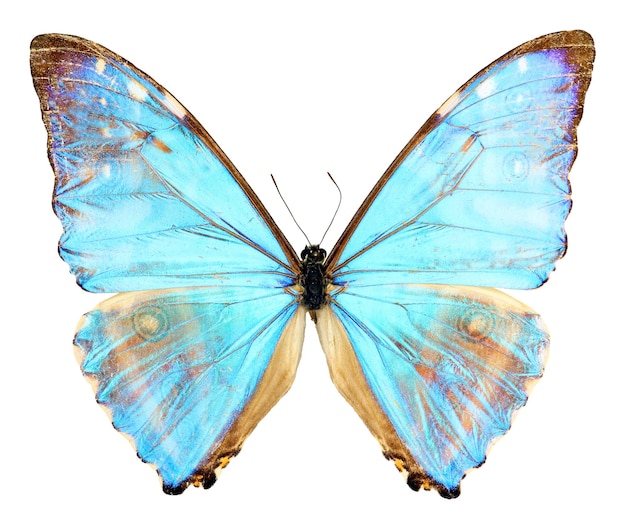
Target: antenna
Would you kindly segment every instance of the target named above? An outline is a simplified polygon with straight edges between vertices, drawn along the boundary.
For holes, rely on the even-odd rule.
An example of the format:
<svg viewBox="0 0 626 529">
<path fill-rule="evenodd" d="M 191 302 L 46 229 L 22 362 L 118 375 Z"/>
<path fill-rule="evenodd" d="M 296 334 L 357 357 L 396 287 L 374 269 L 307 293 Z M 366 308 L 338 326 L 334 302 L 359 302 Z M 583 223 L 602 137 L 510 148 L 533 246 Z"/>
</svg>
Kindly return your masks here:
<svg viewBox="0 0 626 529">
<path fill-rule="evenodd" d="M 271 178 L 278 193 L 282 201 L 293 220 L 296 225 L 301 232 L 304 236 L 307 242 L 308 246 L 312 246 L 312 245 L 306 234 L 297 221 L 284 198 L 281 193 L 273 174 L 270 174 Z M 323 240 L 328 232 L 339 210 L 342 200 L 342 194 L 341 190 L 338 185 L 329 172 L 326 172 L 328 176 L 333 183 L 337 189 L 339 193 L 339 199 L 338 204 L 330 222 L 323 235 L 319 243 L 320 246 Z"/>
<path fill-rule="evenodd" d="M 271 178 L 280 197 L 287 210 L 298 228 L 304 236 L 307 242 L 307 246 L 312 246 L 309 239 L 304 231 L 300 226 L 281 193 L 279 188 L 273 175 L 274 174 L 270 174 Z"/>
<path fill-rule="evenodd" d="M 328 226 L 321 239 L 319 243 L 320 246 L 333 223 L 341 205 L 342 199 L 342 193 L 340 188 L 337 183 L 334 179 L 329 172 L 326 173 L 335 186 L 338 191 L 339 195 L 339 200 L 335 211 Z"/>
</svg>

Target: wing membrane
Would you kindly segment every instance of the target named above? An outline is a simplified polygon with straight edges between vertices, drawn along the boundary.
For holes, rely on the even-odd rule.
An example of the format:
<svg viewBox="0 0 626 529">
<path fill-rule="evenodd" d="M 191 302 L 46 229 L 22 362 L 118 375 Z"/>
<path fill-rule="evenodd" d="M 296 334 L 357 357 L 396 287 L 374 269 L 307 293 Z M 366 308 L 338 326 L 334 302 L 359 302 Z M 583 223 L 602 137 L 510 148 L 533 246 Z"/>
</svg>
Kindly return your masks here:
<svg viewBox="0 0 626 529">
<path fill-rule="evenodd" d="M 56 176 L 53 206 L 65 229 L 59 245 L 60 254 L 70 266 L 80 285 L 87 290 L 108 292 L 216 284 L 227 281 L 245 285 L 252 279 L 274 285 L 292 283 L 297 257 L 263 206 L 236 169 L 197 121 L 168 92 L 123 59 L 103 47 L 76 37 L 46 34 L 33 40 L 31 52 L 31 69 L 49 136 L 49 157 Z"/>
<path fill-rule="evenodd" d="M 436 487 L 443 496 L 456 497 L 465 471 L 483 464 L 489 444 L 509 429 L 513 413 L 524 405 L 532 385 L 541 375 L 550 339 L 537 314 L 522 304 L 490 287 L 535 288 L 544 282 L 567 247 L 563 225 L 571 206 L 568 174 L 577 153 L 576 128 L 580 120 L 594 56 L 593 39 L 583 31 L 552 34 L 524 44 L 484 69 L 449 98 L 405 147 L 363 203 L 328 258 L 330 306 L 317 314 L 318 329 L 334 382 L 381 443 L 385 455 L 408 473 L 408 483 L 414 489 Z"/>
<path fill-rule="evenodd" d="M 140 457 L 157 468 L 167 493 L 180 493 L 191 483 L 211 486 L 216 479 L 215 471 L 237 453 L 248 434 L 291 385 L 300 356 L 304 330 L 304 310 L 298 309 L 292 295 L 278 291 L 273 294 L 262 288 L 205 287 L 120 294 L 109 299 L 85 316 L 76 335 L 75 342 L 83 373 L 93 382 L 98 402 L 110 411 L 113 425 L 132 440 Z"/>
<path fill-rule="evenodd" d="M 594 52 L 591 37 L 583 32 L 568 32 L 546 36 L 521 46 L 494 63 L 461 88 L 435 113 L 401 153 L 366 200 L 329 257 L 329 265 L 337 284 L 368 285 L 387 283 L 409 283 L 460 284 L 509 288 L 533 288 L 543 283 L 567 248 L 563 225 L 571 205 L 568 174 L 577 152 L 576 127 L 581 118 L 584 98 L 590 79 Z"/>
<path fill-rule="evenodd" d="M 513 412 L 525 404 L 532 385 L 541 376 L 548 347 L 548 335 L 538 315 L 521 303 L 497 290 L 471 287 L 421 285 L 386 285 L 341 291 L 335 295 L 332 305 L 318 314 L 318 328 L 334 382 L 379 440 L 387 457 L 409 472 L 409 483 L 413 488 L 435 487 L 446 497 L 458 496 L 461 481 L 467 470 L 483 463 L 490 444 L 509 429 Z"/>
</svg>

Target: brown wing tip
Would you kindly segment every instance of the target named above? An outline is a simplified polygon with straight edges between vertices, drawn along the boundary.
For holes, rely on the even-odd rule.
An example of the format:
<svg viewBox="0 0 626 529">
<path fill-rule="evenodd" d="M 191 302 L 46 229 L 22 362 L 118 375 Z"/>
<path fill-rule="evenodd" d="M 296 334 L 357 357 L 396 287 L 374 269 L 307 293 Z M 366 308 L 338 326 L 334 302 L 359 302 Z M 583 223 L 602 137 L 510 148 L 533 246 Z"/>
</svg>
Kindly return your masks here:
<svg viewBox="0 0 626 529">
<path fill-rule="evenodd" d="M 32 55 L 42 51 L 64 49 L 62 48 L 70 49 L 74 51 L 82 51 L 93 50 L 94 47 L 92 43 L 88 40 L 75 36 L 59 34 L 42 34 L 34 37 L 31 42 L 30 49 Z"/>
<path fill-rule="evenodd" d="M 528 42 L 511 51 L 502 58 L 500 60 L 523 53 L 554 49 L 561 49 L 566 50 L 568 63 L 576 68 L 573 68 L 581 78 L 581 86 L 580 93 L 583 98 L 588 87 L 595 57 L 595 48 L 592 36 L 584 30 L 575 30 L 554 33 L 543 36 Z"/>
<path fill-rule="evenodd" d="M 554 32 L 532 40 L 522 46 L 528 45 L 531 49 L 547 49 L 563 47 L 577 46 L 581 45 L 593 46 L 593 39 L 589 33 L 583 30 L 570 30 L 566 31 Z"/>
</svg>

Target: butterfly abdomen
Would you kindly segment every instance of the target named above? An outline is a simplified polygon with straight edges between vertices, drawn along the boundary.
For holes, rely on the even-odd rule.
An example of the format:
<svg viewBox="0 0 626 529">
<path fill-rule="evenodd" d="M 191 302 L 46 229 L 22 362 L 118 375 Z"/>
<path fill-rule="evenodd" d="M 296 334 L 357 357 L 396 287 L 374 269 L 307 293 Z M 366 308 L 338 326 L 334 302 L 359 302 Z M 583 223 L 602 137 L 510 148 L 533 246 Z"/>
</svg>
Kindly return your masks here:
<svg viewBox="0 0 626 529">
<path fill-rule="evenodd" d="M 301 253 L 301 265 L 300 284 L 304 290 L 301 300 L 302 304 L 309 310 L 317 310 L 325 303 L 326 297 L 326 289 L 327 281 L 325 272 L 326 268 L 324 264 L 326 256 L 326 251 L 317 245 L 307 246 Z"/>
</svg>

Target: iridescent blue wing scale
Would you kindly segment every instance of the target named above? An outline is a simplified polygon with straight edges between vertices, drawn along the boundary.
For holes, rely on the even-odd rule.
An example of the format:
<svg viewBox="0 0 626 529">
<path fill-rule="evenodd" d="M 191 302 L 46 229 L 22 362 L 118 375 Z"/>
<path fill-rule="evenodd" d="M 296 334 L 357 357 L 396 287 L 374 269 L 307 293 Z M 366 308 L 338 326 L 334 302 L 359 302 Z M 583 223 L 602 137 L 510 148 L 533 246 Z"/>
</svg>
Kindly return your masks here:
<svg viewBox="0 0 626 529">
<path fill-rule="evenodd" d="M 109 410 L 115 427 L 131 438 L 141 459 L 156 467 L 162 479 L 164 491 L 171 494 L 180 493 L 190 484 L 207 488 L 214 483 L 218 473 L 239 450 L 245 439 L 260 420 L 291 386 L 299 360 L 304 332 L 304 311 L 289 293 L 278 290 L 271 292 L 262 287 L 222 287 L 218 286 L 124 293 L 106 300 L 83 318 L 74 341 L 83 372 L 93 384 L 98 402 Z"/>
<path fill-rule="evenodd" d="M 317 328 L 328 359 L 332 377 L 341 392 L 357 411 L 381 444 L 386 457 L 395 461 L 399 469 L 406 471 L 409 485 L 417 491 L 420 487 L 435 488 L 445 497 L 456 497 L 460 492 L 460 482 L 467 470 L 483 463 L 490 443 L 509 429 L 513 413 L 526 403 L 528 393 L 542 372 L 548 348 L 548 335 L 538 315 L 521 303 L 495 289 L 439 285 L 407 285 L 386 285 L 384 290 L 376 286 L 347 289 L 335 297 L 334 306 L 317 312 Z"/>
<path fill-rule="evenodd" d="M 563 224 L 571 206 L 568 174 L 577 152 L 576 127 L 581 118 L 584 98 L 590 80 L 594 51 L 591 36 L 581 31 L 549 35 L 524 44 L 492 64 L 459 89 L 426 123 L 403 150 L 369 195 L 329 256 L 328 265 L 331 274 L 338 284 L 375 284 L 405 282 L 470 285 L 509 288 L 534 288 L 543 283 L 567 248 Z"/>
<path fill-rule="evenodd" d="M 103 47 L 80 38 L 58 35 L 42 35 L 34 39 L 31 48 L 31 69 L 49 136 L 49 157 L 56 175 L 53 206 L 65 229 L 59 244 L 60 255 L 68 264 L 85 290 L 111 292 L 231 283 L 246 284 L 253 278 L 255 282 L 292 284 L 298 262 L 297 256 L 252 190 L 214 141 L 191 114 L 167 91 L 122 58 Z"/>
<path fill-rule="evenodd" d="M 585 93 L 590 82 L 594 51 L 592 38 L 583 31 L 552 34 L 524 44 L 493 63 L 458 90 L 421 128 L 378 182 L 328 257 L 330 304 L 317 312 L 318 329 L 334 382 L 381 443 L 384 453 L 406 472 L 411 487 L 435 488 L 445 497 L 456 497 L 466 471 L 483 463 L 490 443 L 509 429 L 513 413 L 525 403 L 532 384 L 541 376 L 549 339 L 537 313 L 490 287 L 535 288 L 544 282 L 567 247 L 563 225 L 571 205 L 568 174 L 577 152 L 576 128 L 581 118 Z"/>
<path fill-rule="evenodd" d="M 63 35 L 41 35 L 31 44 L 31 68 L 48 134 L 49 159 L 56 175 L 53 206 L 64 227 L 58 250 L 83 288 L 90 291 L 123 292 L 100 305 L 82 320 L 74 341 L 84 374 L 93 382 L 98 401 L 110 412 L 114 426 L 132 440 L 140 457 L 157 468 L 167 493 L 181 493 L 189 484 L 210 486 L 228 459 L 237 453 L 248 434 L 291 385 L 300 354 L 304 329 L 303 309 L 298 309 L 296 280 L 299 263 L 296 254 L 241 175 L 199 123 L 167 91 L 122 58 L 91 41 Z"/>
</svg>

